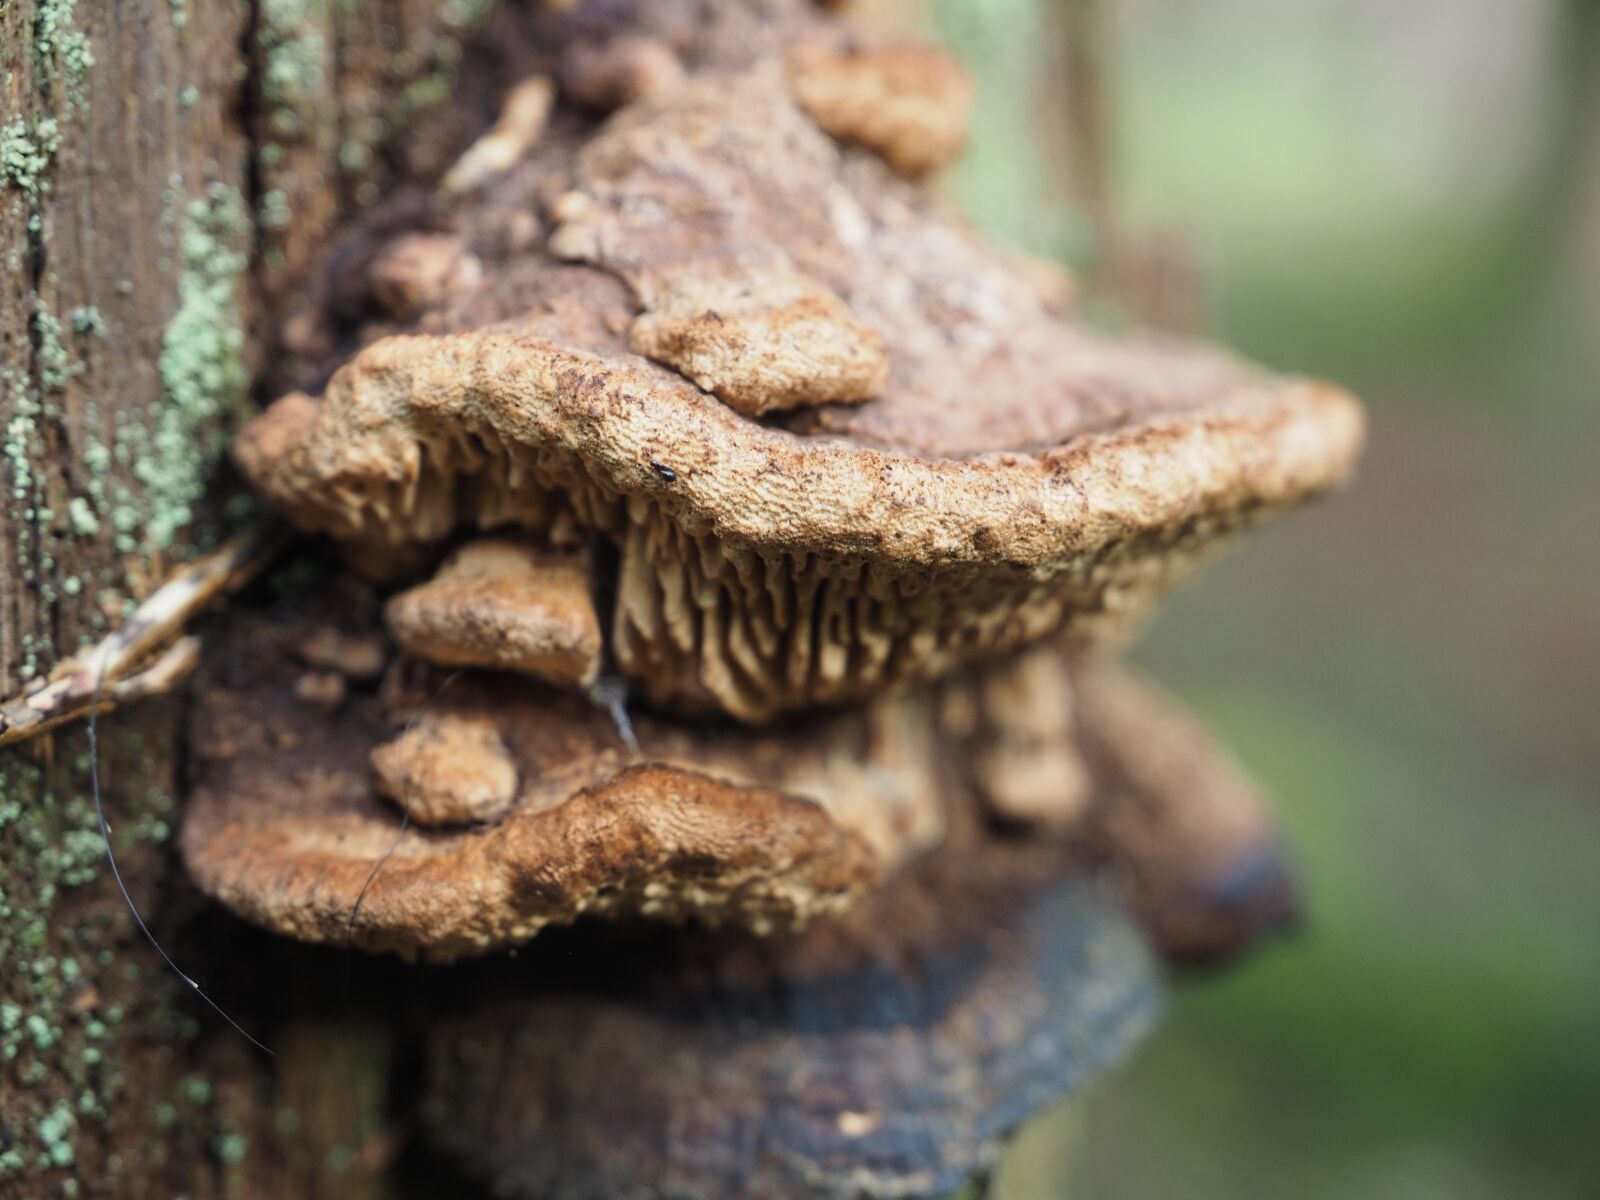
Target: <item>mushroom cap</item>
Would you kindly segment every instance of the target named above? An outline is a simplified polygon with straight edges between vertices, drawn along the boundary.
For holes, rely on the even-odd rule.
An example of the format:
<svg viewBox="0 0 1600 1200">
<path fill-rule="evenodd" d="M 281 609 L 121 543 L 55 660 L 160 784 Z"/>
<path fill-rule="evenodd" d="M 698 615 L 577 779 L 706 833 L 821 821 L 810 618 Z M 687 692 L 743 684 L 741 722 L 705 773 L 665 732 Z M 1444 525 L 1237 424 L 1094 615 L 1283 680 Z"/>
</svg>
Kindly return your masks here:
<svg viewBox="0 0 1600 1200">
<path fill-rule="evenodd" d="M 825 403 L 861 403 L 884 391 L 890 366 L 877 334 L 854 319 L 844 301 L 811 279 L 783 269 L 767 268 L 745 273 L 720 269 L 704 280 L 689 272 L 676 276 L 649 310 L 632 323 L 630 348 L 675 369 L 746 416 L 759 417 L 771 412 Z"/>
<path fill-rule="evenodd" d="M 589 952 L 589 960 L 627 966 L 552 984 L 535 967 L 473 984 L 469 1003 L 434 1026 L 427 1038 L 422 1117 L 427 1138 L 500 1195 L 556 1200 L 621 1200 L 666 1195 L 712 1200 L 874 1200 L 947 1197 L 996 1165 L 1004 1141 L 1017 1126 L 1122 1058 L 1149 1030 L 1159 1009 L 1158 981 L 1140 937 L 1120 909 L 1084 878 L 1061 879 L 1061 858 L 1003 838 L 960 837 L 841 921 L 758 945 L 735 937 L 708 944 L 680 939 Z"/>
<path fill-rule="evenodd" d="M 1083 664 L 1073 675 L 1078 728 L 1084 755 L 1096 763 L 1099 800 L 1079 833 L 1100 860 L 1116 863 L 1125 872 L 1131 902 L 1167 958 L 1179 963 L 1204 966 L 1223 963 L 1298 925 L 1299 897 L 1291 866 L 1275 824 L 1256 786 L 1194 716 L 1134 673 L 1104 664 Z"/>
<path fill-rule="evenodd" d="M 494 820 L 504 816 L 515 802 L 518 782 L 516 764 L 500 735 L 495 720 L 486 713 L 464 714 L 448 711 L 422 713 L 397 737 L 374 748 L 370 756 L 374 783 L 379 791 L 400 805 L 416 821 L 424 825 L 452 825 Z"/>
<path fill-rule="evenodd" d="M 862 697 L 1026 644 L 1065 626 L 1087 641 L 1120 635 L 1205 545 L 1252 520 L 1334 487 L 1349 471 L 1364 435 L 1360 406 L 1336 387 L 1268 374 L 1207 348 L 1148 339 L 1108 340 L 1057 317 L 1029 278 L 869 154 L 839 149 L 795 102 L 786 73 L 776 65 L 696 77 L 625 108 L 586 140 L 558 121 L 530 158 L 491 189 L 427 218 L 470 245 L 494 239 L 509 213 L 545 206 L 556 224 L 547 241 L 500 245 L 480 281 L 412 323 L 413 334 L 374 340 L 336 371 L 319 399 L 296 393 L 276 403 L 239 438 L 235 456 L 247 476 L 301 526 L 370 546 L 435 541 L 461 525 L 545 525 L 559 509 L 609 536 L 623 555 L 612 642 L 621 669 L 660 703 L 722 710 L 746 720 Z M 800 403 L 779 422 L 741 415 Z"/>
<path fill-rule="evenodd" d="M 974 92 L 971 76 L 956 59 L 931 44 L 910 41 L 869 47 L 804 46 L 792 56 L 791 79 L 800 103 L 825 131 L 844 142 L 858 143 L 877 153 L 896 171 L 915 177 L 954 162 L 965 145 Z"/>
<path fill-rule="evenodd" d="M 476 666 L 525 672 L 555 685 L 589 685 L 598 677 L 603 639 L 593 601 L 589 564 L 581 553 L 546 552 L 515 538 L 493 537 L 471 541 L 455 552 L 428 581 L 393 596 L 385 606 L 385 620 L 396 641 L 410 654 L 445 666 Z"/>
<path fill-rule="evenodd" d="M 660 39 L 636 34 L 624 34 L 595 41 L 577 41 L 563 57 L 561 82 L 563 94 L 583 105 L 609 111 L 677 85 L 685 75 L 682 65 L 673 49 Z"/>
<path fill-rule="evenodd" d="M 1067 660 L 1054 646 L 1042 645 L 1025 650 L 1007 670 L 986 672 L 978 681 L 972 723 L 982 720 L 978 746 L 968 761 L 976 791 L 996 819 L 1026 826 L 1070 828 L 1080 823 L 1093 798 L 1094 782 L 1084 757 L 1075 709 L 1075 687 Z"/>
</svg>

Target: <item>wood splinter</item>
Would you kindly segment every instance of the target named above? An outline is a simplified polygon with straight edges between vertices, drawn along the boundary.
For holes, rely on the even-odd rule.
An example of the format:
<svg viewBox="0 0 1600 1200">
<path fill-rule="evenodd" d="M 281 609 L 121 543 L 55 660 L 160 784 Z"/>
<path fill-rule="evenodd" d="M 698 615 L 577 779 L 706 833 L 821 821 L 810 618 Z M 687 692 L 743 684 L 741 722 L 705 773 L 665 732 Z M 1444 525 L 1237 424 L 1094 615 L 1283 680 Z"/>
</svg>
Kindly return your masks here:
<svg viewBox="0 0 1600 1200">
<path fill-rule="evenodd" d="M 61 662 L 45 679 L 0 704 L 0 747 L 28 740 L 62 724 L 87 717 L 98 699 L 98 712 L 107 712 L 121 704 L 171 691 L 191 673 L 199 661 L 199 638 L 178 636 L 185 625 L 218 596 L 238 590 L 278 554 L 288 540 L 284 531 L 256 529 L 227 542 L 221 549 L 180 570 L 141 602 L 127 621 L 95 645 Z"/>
</svg>

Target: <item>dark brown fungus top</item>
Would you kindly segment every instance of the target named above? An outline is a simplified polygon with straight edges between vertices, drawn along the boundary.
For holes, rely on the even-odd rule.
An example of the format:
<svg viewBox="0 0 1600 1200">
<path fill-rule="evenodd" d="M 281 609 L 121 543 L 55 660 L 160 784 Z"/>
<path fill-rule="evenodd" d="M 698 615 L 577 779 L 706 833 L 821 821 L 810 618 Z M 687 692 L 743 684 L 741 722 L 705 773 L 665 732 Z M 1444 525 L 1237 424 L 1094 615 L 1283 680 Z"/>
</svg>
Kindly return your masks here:
<svg viewBox="0 0 1600 1200">
<path fill-rule="evenodd" d="M 472 987 L 473 1001 L 429 1033 L 423 1107 L 426 1134 L 469 1173 L 508 1196 L 558 1200 L 603 1200 L 668 1195 L 707 1200 L 878 1200 L 947 1197 L 994 1168 L 1006 1138 L 1020 1124 L 1122 1058 L 1150 1027 L 1159 1004 L 1156 980 L 1141 940 L 1118 910 L 1084 880 L 1062 884 L 1048 856 L 1013 842 L 963 838 L 844 919 L 792 939 L 676 942 L 603 954 L 629 967 L 550 987 L 539 972 L 521 971 Z"/>
<path fill-rule="evenodd" d="M 662 703 L 724 710 L 746 720 L 862 697 L 1069 629 L 1085 640 L 1119 634 L 1206 545 L 1253 519 L 1335 487 L 1350 470 L 1364 435 L 1359 405 L 1332 386 L 1269 374 L 1208 348 L 1143 339 L 1109 340 L 1059 317 L 1028 272 L 1005 260 L 872 153 L 835 142 L 796 95 L 796 72 L 776 46 L 729 35 L 739 53 L 702 51 L 685 80 L 653 86 L 598 127 L 560 109 L 520 160 L 467 195 L 437 198 L 425 217 L 434 254 L 411 283 L 394 278 L 394 255 L 376 254 L 383 294 L 438 298 L 408 324 L 384 315 L 359 331 L 360 348 L 315 396 L 292 393 L 253 422 L 236 445 L 241 469 L 297 523 L 366 549 L 436 541 L 460 526 L 518 524 L 538 532 L 565 512 L 618 547 L 622 575 L 609 635 L 619 667 Z M 747 33 L 752 11 L 730 3 L 723 17 Z M 843 62 L 871 61 L 836 39 Z M 857 129 L 849 140 L 872 147 L 878 135 Z"/>
</svg>

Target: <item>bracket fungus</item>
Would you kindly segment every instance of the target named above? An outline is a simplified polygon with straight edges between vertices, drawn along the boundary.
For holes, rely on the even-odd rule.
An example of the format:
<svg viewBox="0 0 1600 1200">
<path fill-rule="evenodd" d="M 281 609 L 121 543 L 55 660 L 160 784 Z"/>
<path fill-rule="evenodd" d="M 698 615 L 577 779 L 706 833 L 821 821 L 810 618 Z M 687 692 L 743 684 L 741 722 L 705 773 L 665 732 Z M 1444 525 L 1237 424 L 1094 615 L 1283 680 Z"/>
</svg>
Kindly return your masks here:
<svg viewBox="0 0 1600 1200">
<path fill-rule="evenodd" d="M 1333 487 L 1348 473 L 1363 436 L 1360 407 L 1330 385 L 1273 375 L 1210 348 L 1150 338 L 1107 339 L 1055 313 L 1027 271 L 989 249 L 892 161 L 903 138 L 824 119 L 818 71 L 852 95 L 943 59 L 932 51 L 850 49 L 828 15 L 779 4 L 770 30 L 742 6 L 728 5 L 753 26 L 737 39 L 706 32 L 679 59 L 694 66 L 596 122 L 587 107 L 558 102 L 539 138 L 493 179 L 375 222 L 366 255 L 372 310 L 318 395 L 292 392 L 249 425 L 234 448 L 243 473 L 302 529 L 330 534 L 369 558 L 436 546 L 462 530 L 514 527 L 536 540 L 564 521 L 595 538 L 617 582 L 603 619 L 615 668 L 653 703 L 687 712 L 721 711 L 748 722 L 859 700 L 1066 632 L 1082 645 L 1116 639 L 1213 541 Z M 545 78 L 562 79 L 565 60 L 597 54 L 594 21 L 552 25 Z M 453 256 L 397 283 L 392 245 L 423 237 Z M 947 103 L 945 72 L 929 66 L 929 88 L 907 90 L 900 104 Z M 616 36 L 645 35 L 654 17 L 617 18 Z M 786 62 L 784 44 L 799 29 L 809 49 Z"/>
<path fill-rule="evenodd" d="M 311 711 L 298 693 L 292 649 L 311 640 L 298 622 L 236 612 L 217 645 L 193 720 L 195 779 L 180 845 L 195 882 L 246 918 L 298 939 L 443 961 L 503 948 L 584 916 L 632 914 L 773 932 L 840 915 L 946 841 L 950 830 L 992 814 L 996 747 L 1008 747 L 1023 778 L 1046 775 L 1028 756 L 1072 764 L 1071 813 L 999 811 L 1017 843 L 1128 879 L 1128 900 L 1167 951 L 1184 958 L 1219 958 L 1253 944 L 1291 915 L 1292 900 L 1268 819 L 1250 787 L 1188 718 L 1116 667 L 1088 664 L 1047 672 L 1028 662 L 1002 662 L 838 713 L 815 714 L 772 731 L 640 716 L 634 755 L 604 712 L 572 693 L 505 672 L 464 672 L 453 678 L 415 661 L 397 663 L 381 689 L 353 689 L 337 712 Z M 1031 747 L 1003 731 L 1021 696 L 1042 712 L 1074 711 L 1076 724 L 1060 741 Z M 419 826 L 404 831 L 401 809 Z"/>
<path fill-rule="evenodd" d="M 301 531 L 331 536 L 336 577 L 369 597 L 354 607 L 309 594 L 292 615 L 245 603 L 231 611 L 193 713 L 194 782 L 180 845 L 193 880 L 240 915 L 290 937 L 442 962 L 485 954 L 574 922 L 595 945 L 633 944 L 598 989 L 512 979 L 433 1035 L 427 1121 L 434 1140 L 514 1195 L 640 1197 L 664 1181 L 686 1196 L 933 1196 L 989 1165 L 1005 1132 L 1124 1049 L 1151 1013 L 1148 966 L 1124 931 L 1123 909 L 1170 959 L 1216 961 L 1249 947 L 1293 920 L 1294 889 L 1270 821 L 1250 785 L 1183 712 L 1106 659 L 1160 593 L 1231 533 L 1340 485 L 1363 442 L 1362 409 L 1336 386 L 1270 373 L 1205 345 L 1094 333 L 1069 315 L 1070 282 L 993 252 L 943 207 L 927 179 L 963 142 L 970 82 L 942 52 L 861 39 L 828 7 L 795 0 L 611 0 L 519 10 L 529 43 L 503 48 L 523 79 L 452 170 L 373 206 L 311 292 L 321 325 L 297 385 L 249 424 L 233 447 L 240 470 Z M 640 934 L 633 917 L 661 918 L 682 928 Z"/>
<path fill-rule="evenodd" d="M 426 582 L 396 594 L 385 606 L 386 624 L 398 644 L 409 654 L 440 665 L 485 667 L 524 672 L 556 685 L 585 686 L 594 682 L 600 667 L 601 633 L 590 593 L 590 578 L 582 555 L 539 550 L 515 539 L 485 538 L 465 544 Z"/>
<path fill-rule="evenodd" d="M 881 156 L 895 171 L 917 178 L 953 162 L 965 145 L 974 93 L 971 78 L 960 62 L 936 47 L 913 43 L 884 46 L 801 46 L 791 57 L 791 81 L 798 102 L 824 131 L 844 142 L 858 144 Z"/>
<path fill-rule="evenodd" d="M 581 697 L 511 674 L 469 673 L 448 682 L 425 671 L 423 681 L 352 694 L 336 714 L 311 713 L 295 693 L 296 670 L 286 650 L 305 638 L 296 626 L 234 613 L 197 708 L 193 736 L 197 775 L 182 837 L 184 857 L 198 886 L 248 918 L 292 937 L 443 960 L 518 943 L 547 925 L 591 914 L 626 912 L 774 930 L 840 911 L 904 861 L 937 842 L 943 831 L 925 697 L 885 698 L 861 713 L 815 722 L 800 736 L 640 719 L 641 757 L 630 754 L 606 715 Z M 399 811 L 403 807 L 424 827 L 400 839 Z"/>
<path fill-rule="evenodd" d="M 498 819 L 509 811 L 517 796 L 517 765 L 500 735 L 494 719 L 488 715 L 443 711 L 422 715 L 395 738 L 372 749 L 370 759 L 377 791 L 401 806 L 418 823 L 431 826 L 461 825 Z"/>
</svg>

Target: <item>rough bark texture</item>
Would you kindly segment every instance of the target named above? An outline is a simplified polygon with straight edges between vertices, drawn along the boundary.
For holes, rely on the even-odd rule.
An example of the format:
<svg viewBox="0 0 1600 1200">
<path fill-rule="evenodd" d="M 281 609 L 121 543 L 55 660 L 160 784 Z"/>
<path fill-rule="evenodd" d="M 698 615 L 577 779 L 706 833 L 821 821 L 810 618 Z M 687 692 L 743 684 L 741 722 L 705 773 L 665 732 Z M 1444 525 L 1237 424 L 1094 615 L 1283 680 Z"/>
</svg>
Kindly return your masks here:
<svg viewBox="0 0 1600 1200">
<path fill-rule="evenodd" d="M 413 147 L 436 135 L 427 115 L 450 96 L 465 38 L 487 6 L 466 1 L 336 4 L 323 0 L 20 0 L 0 5 L 0 475 L 0 695 L 9 695 L 108 628 L 168 570 L 216 537 L 225 506 L 214 485 L 220 453 L 296 281 L 337 220 L 374 196 Z M 360 1145 L 382 1096 L 381 1026 L 330 1008 L 364 992 L 324 986 L 277 961 L 295 951 L 238 934 L 179 883 L 168 839 L 181 780 L 180 702 L 152 702 L 102 722 L 105 798 L 128 885 L 180 962 L 279 1050 L 271 1061 L 224 1028 L 142 942 L 105 867 L 89 795 L 82 728 L 0 755 L 0 1197 L 377 1195 L 382 1145 Z"/>
</svg>

